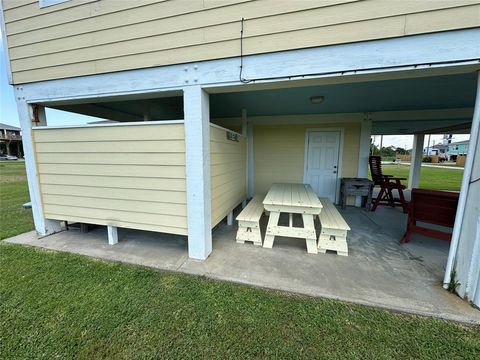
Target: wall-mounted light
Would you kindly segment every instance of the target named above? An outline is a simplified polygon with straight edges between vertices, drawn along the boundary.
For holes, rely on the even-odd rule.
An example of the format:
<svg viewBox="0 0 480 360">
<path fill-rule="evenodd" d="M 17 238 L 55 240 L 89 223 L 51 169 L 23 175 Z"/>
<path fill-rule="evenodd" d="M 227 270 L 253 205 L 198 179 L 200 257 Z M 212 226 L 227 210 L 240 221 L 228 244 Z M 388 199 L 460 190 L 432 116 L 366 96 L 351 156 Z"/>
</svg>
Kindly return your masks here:
<svg viewBox="0 0 480 360">
<path fill-rule="evenodd" d="M 310 98 L 310 102 L 313 104 L 318 104 L 324 101 L 324 96 L 311 96 Z"/>
</svg>

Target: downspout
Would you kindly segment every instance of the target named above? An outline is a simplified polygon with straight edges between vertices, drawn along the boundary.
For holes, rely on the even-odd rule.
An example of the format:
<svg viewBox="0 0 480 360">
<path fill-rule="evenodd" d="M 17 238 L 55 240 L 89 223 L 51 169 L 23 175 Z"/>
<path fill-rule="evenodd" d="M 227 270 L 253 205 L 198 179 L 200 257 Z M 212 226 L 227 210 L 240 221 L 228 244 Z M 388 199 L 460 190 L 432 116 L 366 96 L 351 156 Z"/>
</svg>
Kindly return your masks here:
<svg viewBox="0 0 480 360">
<path fill-rule="evenodd" d="M 477 73 L 477 87 L 475 103 L 470 136 L 470 142 L 469 153 L 473 155 L 467 157 L 464 169 L 464 174 L 462 180 L 461 188 L 452 237 L 443 284 L 443 288 L 447 289 L 451 280 L 452 273 L 458 248 L 459 239 L 465 210 L 465 208 L 473 166 L 473 162 L 477 144 L 479 140 L 480 114 L 480 70 Z"/>
</svg>

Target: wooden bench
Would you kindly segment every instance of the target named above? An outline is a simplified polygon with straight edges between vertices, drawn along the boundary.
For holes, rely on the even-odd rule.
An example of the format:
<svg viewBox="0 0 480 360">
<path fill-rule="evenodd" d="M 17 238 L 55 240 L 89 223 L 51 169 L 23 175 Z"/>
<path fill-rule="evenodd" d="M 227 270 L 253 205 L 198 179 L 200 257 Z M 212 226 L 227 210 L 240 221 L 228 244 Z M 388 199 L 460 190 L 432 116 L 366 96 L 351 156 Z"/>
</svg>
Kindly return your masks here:
<svg viewBox="0 0 480 360">
<path fill-rule="evenodd" d="M 417 221 L 432 224 L 453 228 L 454 226 L 459 198 L 459 193 L 443 191 L 422 189 L 413 188 L 411 194 L 411 200 L 409 207 L 407 229 L 400 242 L 405 243 L 409 242 L 410 234 L 417 233 L 425 236 L 434 237 L 442 240 L 451 241 L 451 233 L 439 230 L 417 225 Z"/>
<path fill-rule="evenodd" d="M 245 241 L 250 241 L 255 244 L 253 245 L 262 246 L 262 239 L 260 229 L 260 219 L 262 215 L 264 210 L 263 201 L 263 196 L 255 195 L 237 217 L 236 219 L 238 222 L 238 229 L 236 239 L 236 243 L 245 243 Z"/>
<path fill-rule="evenodd" d="M 322 210 L 319 215 L 319 219 L 321 224 L 321 230 L 318 241 L 318 251 L 325 254 L 327 250 L 331 250 L 336 251 L 338 255 L 348 256 L 347 233 L 350 229 L 348 225 L 334 205 L 328 198 L 319 198 L 323 206 Z"/>
</svg>

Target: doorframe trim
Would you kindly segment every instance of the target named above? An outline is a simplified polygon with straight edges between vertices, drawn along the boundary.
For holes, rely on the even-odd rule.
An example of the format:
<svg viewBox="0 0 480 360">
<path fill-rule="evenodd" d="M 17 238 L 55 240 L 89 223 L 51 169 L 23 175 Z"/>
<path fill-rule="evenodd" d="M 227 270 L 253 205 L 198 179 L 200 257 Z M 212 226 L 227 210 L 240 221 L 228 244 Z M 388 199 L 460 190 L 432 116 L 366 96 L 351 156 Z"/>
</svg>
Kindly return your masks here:
<svg viewBox="0 0 480 360">
<path fill-rule="evenodd" d="M 304 171 L 303 182 L 306 183 L 307 172 L 308 156 L 309 134 L 312 132 L 340 132 L 340 138 L 338 158 L 337 184 L 335 198 L 334 204 L 338 204 L 340 197 L 340 185 L 341 179 L 343 175 L 343 160 L 344 140 L 344 136 L 345 128 L 343 127 L 334 128 L 330 127 L 317 127 L 315 128 L 307 128 L 305 134 L 305 139 L 304 162 Z"/>
</svg>

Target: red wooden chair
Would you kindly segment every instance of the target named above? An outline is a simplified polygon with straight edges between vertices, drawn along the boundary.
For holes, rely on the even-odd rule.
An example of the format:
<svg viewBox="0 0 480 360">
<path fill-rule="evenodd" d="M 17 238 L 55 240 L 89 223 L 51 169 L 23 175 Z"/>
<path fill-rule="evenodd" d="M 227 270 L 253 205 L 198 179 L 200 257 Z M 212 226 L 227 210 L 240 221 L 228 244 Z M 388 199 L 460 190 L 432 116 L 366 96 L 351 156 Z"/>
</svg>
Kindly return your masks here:
<svg viewBox="0 0 480 360">
<path fill-rule="evenodd" d="M 407 180 L 404 178 L 397 178 L 390 175 L 385 175 L 382 173 L 381 160 L 381 156 L 369 156 L 369 162 L 372 179 L 374 183 L 374 186 L 380 186 L 380 191 L 377 197 L 372 202 L 372 207 L 371 211 L 375 211 L 378 205 L 387 205 L 394 207 L 398 204 L 403 207 L 403 212 L 407 213 L 408 208 L 403 193 L 405 186 L 401 184 L 401 180 Z M 393 195 L 393 190 L 397 190 L 399 198 L 395 198 Z"/>
<path fill-rule="evenodd" d="M 400 242 L 403 243 L 409 242 L 409 238 L 412 233 L 418 233 L 427 236 L 449 241 L 451 238 L 451 233 L 435 229 L 425 227 L 417 225 L 417 221 L 453 228 L 455 220 L 459 197 L 459 193 L 442 191 L 418 189 L 414 188 L 411 194 L 411 201 L 409 204 L 409 210 L 407 228 Z"/>
</svg>

